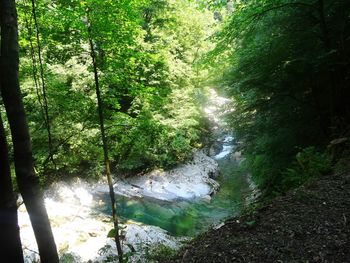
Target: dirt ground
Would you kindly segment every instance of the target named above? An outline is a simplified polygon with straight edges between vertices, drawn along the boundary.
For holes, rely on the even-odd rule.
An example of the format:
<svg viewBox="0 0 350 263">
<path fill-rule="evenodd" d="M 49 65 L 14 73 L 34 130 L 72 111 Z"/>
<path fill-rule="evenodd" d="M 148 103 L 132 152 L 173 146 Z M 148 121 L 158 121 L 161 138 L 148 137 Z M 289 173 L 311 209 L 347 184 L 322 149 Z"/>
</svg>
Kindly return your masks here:
<svg viewBox="0 0 350 263">
<path fill-rule="evenodd" d="M 261 263 L 270 262 L 336 262 L 350 262 L 350 174 L 324 176 L 314 180 L 284 196 L 278 197 L 249 215 L 229 219 L 221 228 L 210 231 L 200 236 L 184 247 L 176 256 L 169 260 L 163 260 L 159 262 L 196 262 L 200 263 L 211 262 L 257 262 Z"/>
</svg>

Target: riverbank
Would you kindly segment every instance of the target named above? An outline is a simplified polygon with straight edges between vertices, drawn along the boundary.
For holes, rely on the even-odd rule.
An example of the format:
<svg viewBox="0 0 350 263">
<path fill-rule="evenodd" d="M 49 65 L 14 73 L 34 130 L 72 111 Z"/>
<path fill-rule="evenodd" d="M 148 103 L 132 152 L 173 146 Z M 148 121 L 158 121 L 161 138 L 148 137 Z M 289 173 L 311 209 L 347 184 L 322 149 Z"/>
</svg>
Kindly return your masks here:
<svg viewBox="0 0 350 263">
<path fill-rule="evenodd" d="M 212 128 L 209 143 L 201 150 L 193 150 L 193 158 L 186 163 L 180 164 L 169 170 L 156 169 L 140 176 L 133 176 L 122 178 L 117 175 L 114 179 L 114 188 L 117 204 L 117 212 L 120 224 L 123 249 L 126 254 L 130 254 L 130 262 L 149 262 L 146 256 L 159 247 L 164 246 L 170 249 L 179 249 L 184 241 L 192 238 L 216 225 L 220 224 L 224 220 L 240 213 L 247 203 L 252 191 L 249 178 L 238 170 L 239 160 L 231 154 L 234 148 L 234 139 L 225 127 L 225 123 L 222 119 L 224 108 L 230 101 L 217 95 L 214 90 L 210 90 L 210 101 L 205 111 L 208 115 Z M 52 184 L 45 192 L 45 203 L 50 219 L 56 242 L 62 262 L 99 262 L 116 257 L 115 242 L 107 236 L 112 227 L 110 198 L 107 183 L 103 177 L 99 182 L 88 182 L 80 180 L 63 181 Z M 30 263 L 38 259 L 38 254 L 35 239 L 25 207 L 22 205 L 19 210 L 19 221 L 26 262 Z"/>
<path fill-rule="evenodd" d="M 214 229 L 198 237 L 186 246 L 171 260 L 160 259 L 159 262 L 239 262 L 349 262 L 350 256 L 350 174 L 332 175 L 320 177 L 293 191 L 284 196 L 277 198 L 248 215 L 238 217 L 227 220 L 223 226 L 218 229 Z"/>
<path fill-rule="evenodd" d="M 172 201 L 181 200 L 206 199 L 210 199 L 210 196 L 217 192 L 220 186 L 213 178 L 217 177 L 219 173 L 217 162 L 202 152 L 202 151 L 197 150 L 193 152 L 193 160 L 187 163 L 179 165 L 171 170 L 166 171 L 158 169 L 152 171 L 142 176 L 135 176 L 123 179 L 115 177 L 114 191 L 117 195 L 132 198 L 146 198 L 158 201 Z M 107 192 L 109 191 L 107 183 L 98 189 L 102 192 Z"/>
<path fill-rule="evenodd" d="M 108 237 L 109 231 L 113 228 L 113 224 L 110 215 L 99 211 L 102 202 L 96 192 L 97 184 L 91 184 L 77 179 L 69 183 L 65 182 L 54 183 L 45 193 L 45 205 L 50 219 L 51 225 L 60 257 L 60 262 L 104 262 L 109 258 L 116 258 L 116 251 L 114 239 Z M 186 238 L 170 236 L 168 232 L 161 228 L 153 225 L 147 225 L 123 217 L 123 223 L 120 224 L 123 248 L 125 253 L 135 250 L 133 254 L 133 262 L 139 262 L 143 257 L 146 251 L 158 246 L 162 244 L 173 249 L 177 249 Z M 24 254 L 24 263 L 31 263 L 39 261 L 39 255 L 34 235 L 25 205 L 21 205 L 18 211 L 19 223 Z"/>
<path fill-rule="evenodd" d="M 232 168 L 237 165 L 226 158 L 215 160 L 198 151 L 194 153 L 194 157 L 192 161 L 168 171 L 162 171 L 156 170 L 145 175 L 122 180 L 116 179 L 115 191 L 124 252 L 132 254 L 131 262 L 149 262 L 144 257 L 154 249 L 162 245 L 172 249 L 177 249 L 181 246 L 183 241 L 192 237 L 240 211 L 240 207 L 246 197 L 240 190 L 248 189 L 248 184 L 240 174 L 232 174 Z M 45 205 L 49 215 L 56 242 L 62 262 L 102 262 L 108 258 L 115 258 L 116 249 L 113 239 L 106 237 L 113 226 L 110 216 L 110 200 L 107 186 L 105 182 L 88 182 L 76 179 L 68 182 L 58 182 L 53 184 L 45 192 Z M 19 222 L 26 263 L 30 263 L 38 260 L 38 255 L 36 243 L 25 206 L 21 205 L 19 209 Z M 217 194 L 221 181 L 224 186 Z M 218 177 L 219 165 L 223 169 Z M 218 182 L 211 178 L 216 178 Z"/>
</svg>

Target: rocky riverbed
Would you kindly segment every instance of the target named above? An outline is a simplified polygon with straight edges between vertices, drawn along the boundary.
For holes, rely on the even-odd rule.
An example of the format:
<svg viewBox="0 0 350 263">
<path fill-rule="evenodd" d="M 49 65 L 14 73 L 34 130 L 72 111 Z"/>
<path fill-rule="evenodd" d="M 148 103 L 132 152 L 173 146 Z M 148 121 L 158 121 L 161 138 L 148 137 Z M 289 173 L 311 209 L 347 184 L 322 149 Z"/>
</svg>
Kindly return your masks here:
<svg viewBox="0 0 350 263">
<path fill-rule="evenodd" d="M 76 182 L 73 184 L 60 183 L 54 186 L 55 190 L 50 189 L 51 194 L 53 191 L 55 195 L 50 195 L 45 198 L 45 203 L 50 219 L 57 246 L 63 262 L 65 258 L 69 262 L 101 262 L 105 259 L 115 255 L 115 244 L 113 240 L 107 237 L 108 233 L 113 227 L 110 217 L 96 211 L 94 207 L 98 205 L 98 200 L 94 200 L 94 188 L 82 182 Z M 131 220 L 128 220 L 121 225 L 124 251 L 130 251 L 131 248 L 138 252 L 133 255 L 135 259 L 141 256 L 145 247 L 150 248 L 163 244 L 169 247 L 176 248 L 184 238 L 173 237 L 164 230 L 156 226 L 145 225 Z M 25 207 L 22 205 L 19 210 L 19 221 L 21 232 L 22 243 L 24 248 L 25 258 L 25 262 L 36 262 L 39 258 L 35 239 Z"/>
<path fill-rule="evenodd" d="M 107 184 L 90 184 L 77 180 L 69 183 L 56 183 L 45 192 L 45 203 L 50 219 L 56 242 L 63 261 L 74 262 L 86 262 L 90 260 L 94 262 L 101 262 L 106 259 L 115 256 L 115 242 L 106 236 L 113 227 L 110 216 L 102 213 L 97 209 L 104 200 L 100 200 L 101 194 L 107 195 Z M 136 177 L 125 180 L 116 179 L 114 187 L 116 195 L 129 197 L 129 202 L 133 202 L 134 198 L 139 199 L 146 198 L 155 202 L 159 201 L 174 202 L 185 200 L 210 199 L 210 195 L 218 191 L 219 185 L 213 178 L 218 175 L 218 163 L 201 152 L 195 152 L 193 160 L 170 171 L 154 171 L 141 177 Z M 121 226 L 122 231 L 124 251 L 136 251 L 133 255 L 134 262 L 144 256 L 145 249 L 150 250 L 160 244 L 176 249 L 186 237 L 176 237 L 169 235 L 167 231 L 157 226 L 144 224 L 131 220 L 125 220 Z M 39 260 L 35 239 L 25 207 L 21 205 L 19 211 L 19 220 L 22 241 L 27 263 Z"/>
<path fill-rule="evenodd" d="M 123 179 L 115 177 L 114 191 L 117 196 L 117 211 L 121 222 L 123 250 L 130 255 L 132 262 L 150 262 L 145 255 L 161 244 L 171 248 L 179 248 L 184 240 L 197 235 L 221 223 L 224 219 L 237 214 L 247 201 L 251 188 L 246 175 L 240 173 L 237 166 L 241 159 L 240 154 L 232 154 L 234 147 L 234 139 L 224 127 L 218 107 L 224 107 L 229 101 L 219 96 L 211 89 L 211 101 L 205 111 L 213 124 L 213 133 L 216 143 L 212 150 L 200 151 L 194 151 L 192 160 L 169 171 L 155 170 L 145 175 Z M 105 182 L 89 184 L 85 182 L 76 180 L 72 182 L 63 182 L 52 185 L 45 193 L 45 202 L 58 248 L 61 256 L 61 262 L 103 262 L 108 259 L 115 263 L 116 250 L 114 240 L 106 236 L 113 227 L 111 216 L 108 188 Z M 26 262 L 35 262 L 39 259 L 34 235 L 31 229 L 30 222 L 23 204 L 19 210 L 19 221 Z M 209 153 L 210 158 L 204 153 Z"/>
<path fill-rule="evenodd" d="M 219 172 L 217 162 L 203 153 L 202 151 L 196 151 L 193 155 L 193 160 L 190 162 L 168 171 L 160 170 L 155 170 L 142 176 L 129 178 L 124 180 L 117 178 L 114 186 L 114 190 L 116 194 L 128 197 L 150 198 L 165 201 L 172 201 L 184 199 L 186 200 L 193 199 L 208 198 L 219 189 L 219 185 L 213 178 L 217 177 Z M 108 192 L 108 188 L 106 186 L 98 187 L 98 191 Z"/>
</svg>

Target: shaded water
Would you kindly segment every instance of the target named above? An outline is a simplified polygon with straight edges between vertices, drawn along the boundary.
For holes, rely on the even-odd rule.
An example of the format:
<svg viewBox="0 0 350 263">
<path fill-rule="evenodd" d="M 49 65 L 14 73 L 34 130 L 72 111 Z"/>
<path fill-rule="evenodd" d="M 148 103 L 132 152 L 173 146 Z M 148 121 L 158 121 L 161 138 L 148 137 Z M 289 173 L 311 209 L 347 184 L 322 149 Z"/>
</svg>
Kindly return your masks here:
<svg viewBox="0 0 350 263">
<path fill-rule="evenodd" d="M 220 175 L 217 179 L 221 186 L 219 191 L 213 196 L 211 200 L 195 200 L 189 201 L 185 200 L 181 200 L 173 202 L 168 202 L 143 198 L 131 198 L 120 196 L 117 197 L 118 214 L 125 222 L 129 219 L 149 225 L 154 225 L 166 230 L 171 234 L 175 236 L 193 236 L 206 230 L 211 226 L 217 224 L 226 218 L 239 214 L 245 201 L 245 199 L 249 193 L 249 185 L 244 175 L 238 171 L 238 166 L 236 162 L 232 161 L 228 158 L 229 155 L 224 156 L 219 153 L 216 160 L 219 164 Z M 95 197 L 103 200 L 104 204 L 96 209 L 110 215 L 110 207 L 109 198 L 106 193 L 105 195 Z M 231 143 L 230 141 L 225 143 L 223 151 L 227 150 Z"/>
</svg>

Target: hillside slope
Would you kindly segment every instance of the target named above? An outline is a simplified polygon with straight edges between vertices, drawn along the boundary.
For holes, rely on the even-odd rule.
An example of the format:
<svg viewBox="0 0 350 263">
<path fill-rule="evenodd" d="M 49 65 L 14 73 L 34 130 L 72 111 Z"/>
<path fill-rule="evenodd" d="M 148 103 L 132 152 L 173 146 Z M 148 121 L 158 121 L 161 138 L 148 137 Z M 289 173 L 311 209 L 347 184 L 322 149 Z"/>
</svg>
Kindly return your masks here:
<svg viewBox="0 0 350 263">
<path fill-rule="evenodd" d="M 250 215 L 244 216 L 226 221 L 225 225 L 218 229 L 207 232 L 183 248 L 176 257 L 165 262 L 257 262 L 350 262 L 350 174 L 321 177 L 296 190 L 274 200 Z"/>
</svg>

